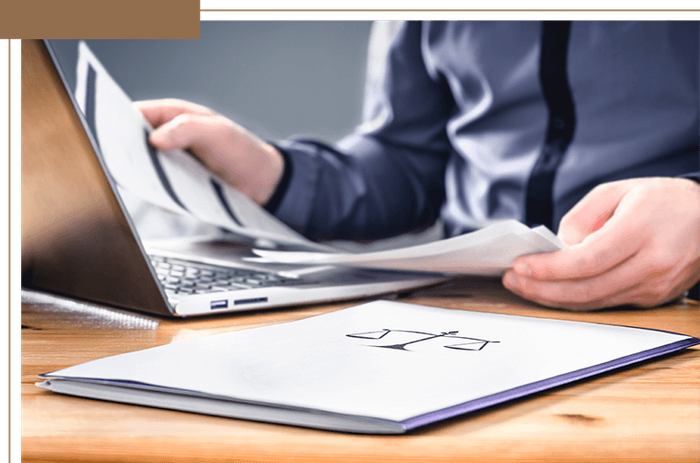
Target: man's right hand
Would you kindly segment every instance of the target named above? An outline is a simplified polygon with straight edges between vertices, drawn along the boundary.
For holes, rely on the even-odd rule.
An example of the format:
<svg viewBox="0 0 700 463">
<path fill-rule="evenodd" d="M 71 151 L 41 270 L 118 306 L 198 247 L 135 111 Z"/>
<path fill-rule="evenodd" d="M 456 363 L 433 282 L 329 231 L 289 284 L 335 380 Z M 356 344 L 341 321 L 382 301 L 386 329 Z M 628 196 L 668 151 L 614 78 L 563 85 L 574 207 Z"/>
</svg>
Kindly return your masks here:
<svg viewBox="0 0 700 463">
<path fill-rule="evenodd" d="M 282 176 L 284 168 L 284 160 L 281 154 L 271 145 L 265 142 L 227 118 L 203 106 L 177 99 L 163 99 L 136 102 L 135 106 L 154 128 L 149 140 L 153 146 L 162 151 L 181 149 L 189 150 L 222 179 L 261 205 L 265 205 L 273 194 Z"/>
</svg>

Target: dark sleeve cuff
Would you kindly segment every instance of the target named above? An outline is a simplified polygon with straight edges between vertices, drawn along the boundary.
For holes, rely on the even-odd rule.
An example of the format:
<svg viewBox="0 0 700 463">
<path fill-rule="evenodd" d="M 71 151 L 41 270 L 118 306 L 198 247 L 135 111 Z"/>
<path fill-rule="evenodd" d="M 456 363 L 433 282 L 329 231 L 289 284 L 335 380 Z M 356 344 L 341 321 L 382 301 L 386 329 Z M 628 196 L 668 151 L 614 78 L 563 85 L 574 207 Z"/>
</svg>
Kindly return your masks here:
<svg viewBox="0 0 700 463">
<path fill-rule="evenodd" d="M 287 190 L 292 175 L 293 165 L 287 152 L 275 145 L 275 147 L 282 155 L 284 162 L 284 168 L 282 177 L 279 182 L 275 191 L 263 208 L 272 214 L 276 212 Z"/>
</svg>

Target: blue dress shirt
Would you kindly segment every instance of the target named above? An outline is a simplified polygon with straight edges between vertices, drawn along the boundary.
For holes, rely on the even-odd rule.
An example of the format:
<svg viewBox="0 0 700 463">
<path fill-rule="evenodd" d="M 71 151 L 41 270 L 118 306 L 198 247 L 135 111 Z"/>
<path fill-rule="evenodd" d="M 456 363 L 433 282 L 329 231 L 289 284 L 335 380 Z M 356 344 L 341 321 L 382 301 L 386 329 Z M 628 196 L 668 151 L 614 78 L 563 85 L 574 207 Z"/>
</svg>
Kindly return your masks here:
<svg viewBox="0 0 700 463">
<path fill-rule="evenodd" d="M 278 144 L 286 159 L 285 181 L 272 210 L 278 217 L 312 239 L 376 239 L 423 228 L 441 217 L 449 233 L 459 233 L 480 227 L 492 220 L 514 218 L 530 224 L 546 223 L 556 230 L 560 218 L 597 184 L 626 178 L 691 174 L 700 171 L 699 142 L 699 27 L 697 22 L 574 22 L 566 25 L 524 21 L 506 22 L 405 22 L 394 28 L 389 45 L 370 56 L 363 121 L 356 131 L 333 146 L 314 140 L 286 140 Z"/>
</svg>

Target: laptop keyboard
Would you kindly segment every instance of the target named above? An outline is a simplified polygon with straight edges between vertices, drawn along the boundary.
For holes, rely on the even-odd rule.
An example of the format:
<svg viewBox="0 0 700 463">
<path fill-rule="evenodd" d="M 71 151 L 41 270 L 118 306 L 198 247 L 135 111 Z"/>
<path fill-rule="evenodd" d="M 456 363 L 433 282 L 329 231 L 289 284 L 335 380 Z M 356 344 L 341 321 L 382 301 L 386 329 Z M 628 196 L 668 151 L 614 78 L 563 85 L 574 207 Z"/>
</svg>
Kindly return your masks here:
<svg viewBox="0 0 700 463">
<path fill-rule="evenodd" d="M 292 285 L 303 283 L 299 279 L 285 278 L 277 274 L 247 269 L 239 269 L 190 261 L 167 257 L 150 255 L 151 261 L 160 281 L 167 293 L 180 295 L 208 293 L 257 288 L 268 286 Z"/>
</svg>

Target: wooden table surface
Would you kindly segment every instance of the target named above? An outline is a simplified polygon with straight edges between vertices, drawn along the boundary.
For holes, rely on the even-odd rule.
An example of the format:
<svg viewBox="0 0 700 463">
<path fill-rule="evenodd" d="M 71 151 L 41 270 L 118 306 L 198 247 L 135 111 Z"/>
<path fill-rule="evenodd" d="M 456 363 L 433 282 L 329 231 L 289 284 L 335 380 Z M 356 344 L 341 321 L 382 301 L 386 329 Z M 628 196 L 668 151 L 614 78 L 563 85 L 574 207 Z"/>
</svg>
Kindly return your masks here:
<svg viewBox="0 0 700 463">
<path fill-rule="evenodd" d="M 400 436 L 372 436 L 347 434 L 215 417 L 62 396 L 36 387 L 37 375 L 98 358 L 212 334 L 295 320 L 352 305 L 362 301 L 191 319 L 162 319 L 83 303 L 31 291 L 23 291 L 22 314 L 22 461 L 222 461 L 255 462 L 325 461 L 412 461 L 421 462 L 476 461 L 627 462 L 631 461 L 700 462 L 700 350 L 698 346 L 667 357 L 443 422 Z M 469 310 L 628 325 L 674 331 L 700 337 L 700 305 L 689 299 L 671 306 L 650 310 L 614 310 L 592 313 L 573 313 L 540 308 L 506 292 L 497 281 L 486 279 L 463 279 L 406 296 L 401 301 Z"/>
</svg>

